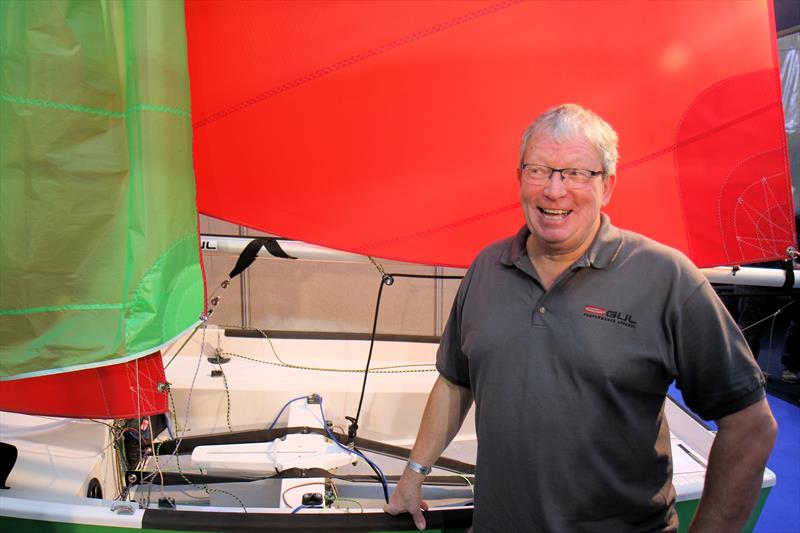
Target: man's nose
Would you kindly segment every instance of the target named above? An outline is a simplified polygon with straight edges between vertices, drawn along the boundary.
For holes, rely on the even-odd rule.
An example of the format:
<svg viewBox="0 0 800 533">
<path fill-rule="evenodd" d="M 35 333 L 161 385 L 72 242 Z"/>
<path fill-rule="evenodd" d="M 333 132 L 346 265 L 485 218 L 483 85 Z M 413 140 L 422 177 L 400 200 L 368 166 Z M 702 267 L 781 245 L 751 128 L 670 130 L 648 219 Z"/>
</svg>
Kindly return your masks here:
<svg viewBox="0 0 800 533">
<path fill-rule="evenodd" d="M 547 196 L 557 198 L 565 195 L 567 190 L 563 176 L 559 170 L 554 170 L 545 186 L 544 191 Z"/>
</svg>

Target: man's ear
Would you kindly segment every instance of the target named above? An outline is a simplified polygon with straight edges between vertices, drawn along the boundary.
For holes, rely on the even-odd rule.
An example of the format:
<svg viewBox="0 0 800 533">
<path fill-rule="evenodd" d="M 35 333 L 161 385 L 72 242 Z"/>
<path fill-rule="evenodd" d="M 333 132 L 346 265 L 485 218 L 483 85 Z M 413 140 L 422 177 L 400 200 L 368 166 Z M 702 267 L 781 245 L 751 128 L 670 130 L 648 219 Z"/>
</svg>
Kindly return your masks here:
<svg viewBox="0 0 800 533">
<path fill-rule="evenodd" d="M 603 179 L 603 198 L 602 205 L 603 207 L 607 206 L 611 198 L 616 182 L 616 176 L 617 175 L 613 174 L 608 176 Z"/>
</svg>

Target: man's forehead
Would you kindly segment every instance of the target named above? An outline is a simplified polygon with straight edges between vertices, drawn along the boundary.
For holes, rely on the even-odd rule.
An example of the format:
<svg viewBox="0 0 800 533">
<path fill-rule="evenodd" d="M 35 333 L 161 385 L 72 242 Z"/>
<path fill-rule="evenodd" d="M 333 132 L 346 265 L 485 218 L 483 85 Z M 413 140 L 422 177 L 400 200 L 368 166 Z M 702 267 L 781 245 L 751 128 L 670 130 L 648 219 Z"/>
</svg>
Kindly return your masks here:
<svg viewBox="0 0 800 533">
<path fill-rule="evenodd" d="M 554 149 L 571 152 L 579 152 L 589 151 L 599 157 L 600 153 L 596 147 L 587 137 L 580 133 L 558 136 L 551 132 L 542 132 L 534 135 L 529 139 L 525 148 L 525 153 L 530 153 L 536 151 Z"/>
</svg>

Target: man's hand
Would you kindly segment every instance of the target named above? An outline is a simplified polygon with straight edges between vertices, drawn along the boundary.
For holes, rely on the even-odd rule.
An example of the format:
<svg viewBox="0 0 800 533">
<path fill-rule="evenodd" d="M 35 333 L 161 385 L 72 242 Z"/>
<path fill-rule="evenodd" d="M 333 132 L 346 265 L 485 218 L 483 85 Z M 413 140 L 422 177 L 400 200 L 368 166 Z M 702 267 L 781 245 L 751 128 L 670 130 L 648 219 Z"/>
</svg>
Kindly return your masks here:
<svg viewBox="0 0 800 533">
<path fill-rule="evenodd" d="M 424 477 L 420 474 L 406 470 L 402 476 L 390 498 L 389 503 L 384 506 L 384 511 L 393 515 L 397 515 L 406 512 L 411 514 L 417 529 L 422 530 L 426 529 L 426 521 L 422 512 L 428 510 L 429 506 L 421 497 L 421 487 Z"/>
</svg>

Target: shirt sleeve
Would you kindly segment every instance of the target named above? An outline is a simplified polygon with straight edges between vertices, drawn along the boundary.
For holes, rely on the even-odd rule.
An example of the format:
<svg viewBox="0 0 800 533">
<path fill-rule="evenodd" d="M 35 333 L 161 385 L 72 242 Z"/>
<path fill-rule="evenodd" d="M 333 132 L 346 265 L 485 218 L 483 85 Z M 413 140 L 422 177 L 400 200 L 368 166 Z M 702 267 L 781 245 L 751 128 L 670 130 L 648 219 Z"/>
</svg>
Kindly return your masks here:
<svg viewBox="0 0 800 533">
<path fill-rule="evenodd" d="M 678 374 L 677 383 L 689 408 L 707 420 L 715 420 L 744 409 L 765 397 L 764 387 L 765 379 L 754 359 L 741 332 L 708 282 L 704 278 L 697 288 L 690 294 L 676 314 L 676 323 L 674 327 L 675 359 Z"/>
<path fill-rule="evenodd" d="M 469 362 L 462 350 L 461 319 L 463 307 L 470 281 L 472 277 L 473 265 L 463 279 L 453 303 L 449 317 L 443 333 L 437 353 L 436 368 L 443 377 L 455 385 L 467 388 L 471 388 L 469 369 Z"/>
</svg>

